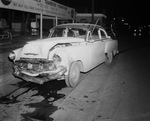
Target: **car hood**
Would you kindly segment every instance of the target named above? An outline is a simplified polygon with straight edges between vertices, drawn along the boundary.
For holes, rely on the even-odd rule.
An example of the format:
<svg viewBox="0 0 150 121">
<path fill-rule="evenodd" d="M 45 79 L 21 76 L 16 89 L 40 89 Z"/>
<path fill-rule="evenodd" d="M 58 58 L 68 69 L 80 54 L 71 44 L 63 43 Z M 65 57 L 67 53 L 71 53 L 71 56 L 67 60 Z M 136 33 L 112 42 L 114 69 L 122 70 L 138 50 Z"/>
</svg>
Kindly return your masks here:
<svg viewBox="0 0 150 121">
<path fill-rule="evenodd" d="M 20 57 L 27 58 L 45 58 L 45 60 L 48 56 L 48 53 L 51 48 L 59 43 L 76 43 L 74 42 L 79 43 L 84 42 L 84 39 L 80 38 L 66 37 L 68 38 L 64 37 L 58 37 L 56 38 L 50 38 L 39 40 L 32 41 L 28 42 L 27 43 L 22 49 L 22 51 Z"/>
</svg>

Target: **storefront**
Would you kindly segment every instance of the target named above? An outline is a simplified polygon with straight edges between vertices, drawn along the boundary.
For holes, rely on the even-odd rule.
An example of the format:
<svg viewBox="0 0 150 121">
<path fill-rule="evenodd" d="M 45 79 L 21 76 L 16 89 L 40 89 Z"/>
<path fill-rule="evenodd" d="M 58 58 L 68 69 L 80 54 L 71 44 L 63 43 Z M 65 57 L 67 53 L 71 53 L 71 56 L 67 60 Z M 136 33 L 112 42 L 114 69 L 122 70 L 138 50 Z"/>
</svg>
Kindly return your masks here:
<svg viewBox="0 0 150 121">
<path fill-rule="evenodd" d="M 75 11 L 74 9 L 63 5 L 50 0 L 0 0 L 0 8 L 16 10 L 20 11 L 31 12 L 29 13 L 34 13 L 40 16 L 40 24 L 39 22 L 40 28 L 40 36 L 41 40 L 43 37 L 42 32 L 43 34 L 43 16 L 53 17 L 55 20 L 55 25 L 59 24 L 58 23 L 58 19 L 63 18 L 61 19 L 74 20 L 75 16 Z"/>
</svg>

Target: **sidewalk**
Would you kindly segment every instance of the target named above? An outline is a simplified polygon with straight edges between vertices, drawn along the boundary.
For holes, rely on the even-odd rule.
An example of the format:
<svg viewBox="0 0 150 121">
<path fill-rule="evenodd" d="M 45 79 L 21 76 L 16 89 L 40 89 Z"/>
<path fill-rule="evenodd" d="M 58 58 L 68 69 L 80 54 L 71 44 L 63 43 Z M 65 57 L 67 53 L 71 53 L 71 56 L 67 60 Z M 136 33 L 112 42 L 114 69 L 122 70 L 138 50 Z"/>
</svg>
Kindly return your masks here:
<svg viewBox="0 0 150 121">
<path fill-rule="evenodd" d="M 18 34 L 20 33 L 16 33 L 12 35 L 12 40 L 8 39 L 0 39 L 0 45 L 5 45 L 10 44 L 16 42 L 20 42 L 18 43 L 22 42 L 34 40 L 40 38 L 38 36 L 24 35 Z M 18 40 L 23 40 L 21 41 Z"/>
<path fill-rule="evenodd" d="M 10 38 L 6 39 L 0 39 L 0 45 L 2 45 L 9 44 L 13 42 L 13 39 L 11 42 Z M 14 32 L 12 34 L 12 38 L 19 36 L 20 36 L 20 33 Z"/>
<path fill-rule="evenodd" d="M 28 41 L 35 40 L 36 39 L 40 39 L 40 35 L 32 35 L 28 33 L 24 34 L 23 34 L 19 32 L 13 32 L 15 31 L 11 32 L 12 34 L 12 40 L 9 39 L 11 38 L 5 39 L 0 39 L 0 45 L 3 45 L 10 44 L 17 41 L 19 37 L 19 40 Z M 46 33 L 43 34 L 43 39 L 46 38 L 47 38 L 48 34 Z"/>
</svg>

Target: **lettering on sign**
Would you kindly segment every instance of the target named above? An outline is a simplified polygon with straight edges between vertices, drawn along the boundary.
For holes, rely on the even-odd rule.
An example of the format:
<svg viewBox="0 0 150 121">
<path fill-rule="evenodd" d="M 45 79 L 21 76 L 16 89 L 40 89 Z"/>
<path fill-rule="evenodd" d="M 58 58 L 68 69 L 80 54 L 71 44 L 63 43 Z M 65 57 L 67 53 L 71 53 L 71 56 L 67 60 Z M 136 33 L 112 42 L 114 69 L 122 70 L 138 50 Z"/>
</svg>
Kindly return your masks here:
<svg viewBox="0 0 150 121">
<path fill-rule="evenodd" d="M 64 5 L 62 5 L 58 3 L 51 0 L 0 0 L 0 7 L 2 8 L 6 8 L 10 9 L 17 10 L 25 11 L 35 13 L 46 15 L 54 16 L 70 19 L 74 19 L 75 15 L 74 17 L 75 12 L 74 9 L 71 8 Z"/>
</svg>

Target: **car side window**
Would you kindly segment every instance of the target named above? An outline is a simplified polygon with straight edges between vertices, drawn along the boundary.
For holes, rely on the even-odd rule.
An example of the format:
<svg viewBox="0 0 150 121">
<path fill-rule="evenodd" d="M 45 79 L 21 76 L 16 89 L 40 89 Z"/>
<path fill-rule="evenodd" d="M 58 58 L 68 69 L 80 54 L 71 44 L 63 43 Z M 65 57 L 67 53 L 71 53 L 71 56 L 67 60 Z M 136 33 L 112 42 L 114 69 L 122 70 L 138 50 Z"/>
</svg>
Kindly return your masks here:
<svg viewBox="0 0 150 121">
<path fill-rule="evenodd" d="M 98 40 L 99 38 L 98 29 L 96 28 L 95 28 L 92 33 L 91 37 L 93 38 L 91 39 Z"/>
<path fill-rule="evenodd" d="M 68 37 L 74 37 L 75 36 L 73 31 L 70 29 L 69 29 L 68 33 Z"/>
<path fill-rule="evenodd" d="M 62 33 L 64 29 L 65 28 L 58 28 L 54 30 L 52 34 L 51 38 L 56 37 L 62 37 L 62 34 L 64 33 Z"/>
</svg>

